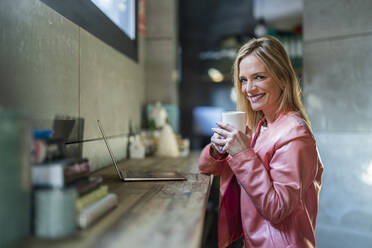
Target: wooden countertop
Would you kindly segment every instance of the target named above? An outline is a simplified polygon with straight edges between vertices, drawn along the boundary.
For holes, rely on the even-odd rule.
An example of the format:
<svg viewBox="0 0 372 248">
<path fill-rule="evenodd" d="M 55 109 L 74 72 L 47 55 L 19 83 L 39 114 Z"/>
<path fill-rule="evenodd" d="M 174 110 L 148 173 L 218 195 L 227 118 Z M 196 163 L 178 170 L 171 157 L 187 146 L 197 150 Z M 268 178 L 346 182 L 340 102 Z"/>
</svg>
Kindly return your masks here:
<svg viewBox="0 0 372 248">
<path fill-rule="evenodd" d="M 74 236 L 60 240 L 49 240 L 34 238 L 29 239 L 21 247 L 36 247 L 40 248 L 47 247 L 79 248 L 92 247 L 98 248 L 131 247 L 180 247 L 200 247 L 205 212 L 212 180 L 211 176 L 198 174 L 198 159 L 201 152 L 193 152 L 186 158 L 148 158 L 140 160 L 128 160 L 121 162 L 119 166 L 132 169 L 144 170 L 148 169 L 155 170 L 176 170 L 186 175 L 188 181 L 154 182 L 123 182 L 118 179 L 113 167 L 108 167 L 94 173 L 103 176 L 104 184 L 109 185 L 109 191 L 118 194 L 119 204 L 120 205 L 86 230 L 78 231 Z"/>
</svg>

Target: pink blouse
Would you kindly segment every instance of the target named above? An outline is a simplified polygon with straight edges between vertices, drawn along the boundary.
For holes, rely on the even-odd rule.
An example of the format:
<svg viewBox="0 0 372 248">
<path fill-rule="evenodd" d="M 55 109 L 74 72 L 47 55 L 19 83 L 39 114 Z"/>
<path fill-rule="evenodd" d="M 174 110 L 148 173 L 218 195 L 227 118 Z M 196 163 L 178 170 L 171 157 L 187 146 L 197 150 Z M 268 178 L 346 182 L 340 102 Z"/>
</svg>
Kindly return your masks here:
<svg viewBox="0 0 372 248">
<path fill-rule="evenodd" d="M 201 154 L 199 164 L 199 169 L 201 173 L 220 175 L 220 189 L 221 197 L 218 220 L 218 247 L 225 247 L 243 235 L 246 248 L 251 247 L 315 247 L 315 231 L 318 202 L 323 166 L 318 154 L 316 145 L 313 135 L 300 115 L 294 111 L 278 117 L 273 123 L 269 123 L 268 128 L 257 137 L 260 129 L 258 127 L 252 143 L 253 147 L 235 155 L 221 160 L 214 159 L 210 154 L 210 145 L 205 146 Z M 238 178 L 241 188 L 237 183 Z"/>
</svg>

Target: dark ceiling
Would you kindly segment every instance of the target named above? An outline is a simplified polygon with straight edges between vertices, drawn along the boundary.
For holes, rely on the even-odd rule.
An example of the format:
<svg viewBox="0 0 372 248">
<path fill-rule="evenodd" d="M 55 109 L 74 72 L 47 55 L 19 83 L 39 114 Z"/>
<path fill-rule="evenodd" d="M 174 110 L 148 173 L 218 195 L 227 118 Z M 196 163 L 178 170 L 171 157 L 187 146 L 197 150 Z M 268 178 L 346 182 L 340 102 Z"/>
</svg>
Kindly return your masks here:
<svg viewBox="0 0 372 248">
<path fill-rule="evenodd" d="M 253 16 L 253 0 L 206 0 L 202 1 L 198 0 L 186 0 L 179 2 L 180 30 L 180 35 L 181 45 L 187 45 L 181 43 L 190 43 L 194 42 L 198 43 L 201 50 L 210 49 L 219 46 L 221 41 L 225 38 L 233 36 L 238 37 L 252 37 L 255 23 Z"/>
</svg>

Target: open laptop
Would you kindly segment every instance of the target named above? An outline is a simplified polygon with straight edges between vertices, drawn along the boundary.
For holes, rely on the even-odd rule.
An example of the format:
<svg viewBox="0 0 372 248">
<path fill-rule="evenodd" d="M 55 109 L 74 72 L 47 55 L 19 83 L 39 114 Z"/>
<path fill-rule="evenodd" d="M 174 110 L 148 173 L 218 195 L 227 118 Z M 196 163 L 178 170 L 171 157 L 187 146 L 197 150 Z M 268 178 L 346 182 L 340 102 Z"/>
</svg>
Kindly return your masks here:
<svg viewBox="0 0 372 248">
<path fill-rule="evenodd" d="M 120 179 L 125 182 L 144 181 L 182 181 L 187 180 L 185 177 L 177 172 L 162 172 L 148 171 L 144 172 L 138 171 L 132 171 L 125 169 L 121 170 L 117 164 L 106 138 L 101 124 L 99 120 L 97 120 L 98 126 L 99 128 L 107 148 L 112 161 L 115 167 L 117 173 Z"/>
</svg>

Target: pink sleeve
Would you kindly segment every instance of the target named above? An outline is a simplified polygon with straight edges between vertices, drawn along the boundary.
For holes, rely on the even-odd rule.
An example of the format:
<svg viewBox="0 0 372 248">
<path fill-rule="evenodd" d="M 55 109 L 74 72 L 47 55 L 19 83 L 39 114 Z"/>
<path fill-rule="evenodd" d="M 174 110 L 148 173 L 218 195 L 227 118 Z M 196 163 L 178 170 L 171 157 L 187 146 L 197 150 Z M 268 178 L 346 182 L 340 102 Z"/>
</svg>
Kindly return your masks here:
<svg viewBox="0 0 372 248">
<path fill-rule="evenodd" d="M 221 175 L 223 170 L 228 166 L 227 163 L 227 159 L 225 158 L 220 160 L 213 158 L 210 154 L 210 150 L 211 144 L 208 144 L 202 151 L 200 156 L 199 163 L 199 169 L 200 173 L 206 174 Z"/>
<path fill-rule="evenodd" d="M 300 200 L 303 193 L 315 179 L 317 171 L 317 152 L 314 140 L 310 137 L 299 137 L 279 146 L 275 151 L 269 165 L 269 172 L 265 167 L 253 150 L 249 149 L 236 155 L 229 160 L 230 167 L 249 196 L 256 208 L 264 218 L 275 224 L 280 222 L 288 216 L 289 216 Z"/>
</svg>

